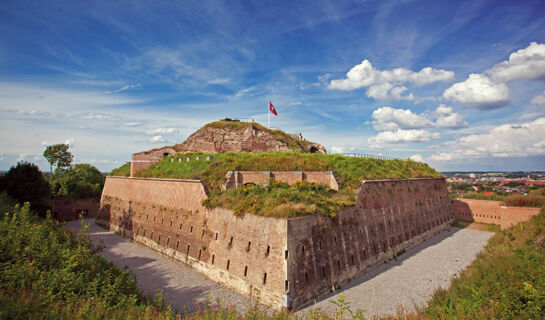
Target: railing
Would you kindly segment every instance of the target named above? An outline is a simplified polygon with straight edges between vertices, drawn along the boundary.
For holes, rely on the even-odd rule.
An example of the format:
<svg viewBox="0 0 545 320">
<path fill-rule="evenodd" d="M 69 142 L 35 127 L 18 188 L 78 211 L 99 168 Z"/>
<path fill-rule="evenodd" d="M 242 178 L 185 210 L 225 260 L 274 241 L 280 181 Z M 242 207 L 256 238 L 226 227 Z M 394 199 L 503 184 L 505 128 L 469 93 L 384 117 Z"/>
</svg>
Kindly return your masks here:
<svg viewBox="0 0 545 320">
<path fill-rule="evenodd" d="M 376 155 L 357 153 L 340 153 L 341 155 L 350 157 L 365 158 L 370 158 L 382 160 L 395 160 L 399 158 L 380 155 Z"/>
</svg>

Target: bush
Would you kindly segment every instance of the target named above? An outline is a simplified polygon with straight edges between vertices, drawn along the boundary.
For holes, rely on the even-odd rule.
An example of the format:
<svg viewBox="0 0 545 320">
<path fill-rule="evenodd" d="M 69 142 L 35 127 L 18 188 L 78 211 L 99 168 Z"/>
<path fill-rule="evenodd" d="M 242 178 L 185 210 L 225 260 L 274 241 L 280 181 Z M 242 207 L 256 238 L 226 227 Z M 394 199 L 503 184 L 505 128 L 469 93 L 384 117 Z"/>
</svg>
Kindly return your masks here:
<svg viewBox="0 0 545 320">
<path fill-rule="evenodd" d="M 523 195 L 511 195 L 504 198 L 503 203 L 508 206 L 527 207 L 540 207 L 545 206 L 545 196 L 540 195 L 537 193 L 531 193 L 525 196 Z"/>
<path fill-rule="evenodd" d="M 51 193 L 49 184 L 35 164 L 27 162 L 18 162 L 16 166 L 12 166 L 8 172 L 4 176 L 0 177 L 0 191 L 5 192 L 16 201 L 21 203 L 28 202 L 32 203 L 32 209 L 45 216 L 45 212 L 49 209 L 50 205 L 49 196 L 50 198 Z"/>
<path fill-rule="evenodd" d="M 55 192 L 57 196 L 75 198 L 94 198 L 98 200 L 100 199 L 105 180 L 104 175 L 94 166 L 87 164 L 77 164 L 64 172 L 54 183 Z"/>
</svg>

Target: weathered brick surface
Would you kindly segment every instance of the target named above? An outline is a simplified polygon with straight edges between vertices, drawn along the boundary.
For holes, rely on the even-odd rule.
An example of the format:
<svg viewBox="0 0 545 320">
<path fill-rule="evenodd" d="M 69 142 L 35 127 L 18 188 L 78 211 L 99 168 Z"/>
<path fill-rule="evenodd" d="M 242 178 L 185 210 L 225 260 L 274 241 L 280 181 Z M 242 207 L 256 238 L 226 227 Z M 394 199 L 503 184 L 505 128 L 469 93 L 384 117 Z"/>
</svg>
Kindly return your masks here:
<svg viewBox="0 0 545 320">
<path fill-rule="evenodd" d="M 78 219 L 80 214 L 82 214 L 87 218 L 97 217 L 99 212 L 99 202 L 91 197 L 86 199 L 61 199 L 55 200 L 54 211 L 53 215 L 57 220 L 64 221 L 69 221 Z"/>
<path fill-rule="evenodd" d="M 331 171 L 231 171 L 227 173 L 224 188 L 234 188 L 249 183 L 264 186 L 268 185 L 270 180 L 287 183 L 291 185 L 299 181 L 305 181 L 325 185 L 334 190 L 339 190 L 339 185 L 335 173 Z"/>
<path fill-rule="evenodd" d="M 288 245 L 289 249 L 288 278 L 289 304 L 295 307 L 300 306 L 323 293 L 327 293 L 332 288 L 347 282 L 358 274 L 381 262 L 391 258 L 397 253 L 428 238 L 449 227 L 453 220 L 453 214 L 444 179 L 412 179 L 408 180 L 388 180 L 366 181 L 362 184 L 356 206 L 339 212 L 335 220 L 320 216 L 308 216 L 288 220 Z"/>
<path fill-rule="evenodd" d="M 142 152 L 136 153 L 133 154 L 131 160 L 130 177 L 134 177 L 136 172 L 146 168 L 157 162 L 161 161 L 164 157 L 176 154 L 176 151 L 171 147 L 165 147 Z"/>
<path fill-rule="evenodd" d="M 263 217 L 247 214 L 242 217 L 235 217 L 232 211 L 223 209 L 208 210 L 201 206 L 201 202 L 206 196 L 202 182 L 193 180 L 175 180 L 108 177 L 105 186 L 101 203 L 101 215 L 98 223 L 106 226 L 115 231 L 120 231 L 123 235 L 163 253 L 205 274 L 214 280 L 247 295 L 255 296 L 268 305 L 281 306 L 285 299 L 283 290 L 287 264 L 283 255 L 286 248 L 286 220 Z"/>
<path fill-rule="evenodd" d="M 503 206 L 501 201 L 494 201 L 470 199 L 459 199 L 452 203 L 453 208 L 456 219 L 470 221 L 500 225 L 501 229 L 505 229 L 524 221 L 528 221 L 532 216 L 536 215 L 540 212 L 540 208 L 516 207 L 511 207 Z"/>
<path fill-rule="evenodd" d="M 258 297 L 260 301 L 271 306 L 296 308 L 305 304 L 312 298 L 329 291 L 331 287 L 345 283 L 357 274 L 448 227 L 454 218 L 444 179 L 424 179 L 367 181 L 362 184 L 356 206 L 342 211 L 333 219 L 318 215 L 287 219 L 269 218 L 246 214 L 242 217 L 235 217 L 232 211 L 224 209 L 207 210 L 199 204 L 207 195 L 201 182 L 192 180 L 144 179 L 108 177 L 101 202 L 101 214 L 97 222 L 169 256 L 244 294 Z"/>
</svg>

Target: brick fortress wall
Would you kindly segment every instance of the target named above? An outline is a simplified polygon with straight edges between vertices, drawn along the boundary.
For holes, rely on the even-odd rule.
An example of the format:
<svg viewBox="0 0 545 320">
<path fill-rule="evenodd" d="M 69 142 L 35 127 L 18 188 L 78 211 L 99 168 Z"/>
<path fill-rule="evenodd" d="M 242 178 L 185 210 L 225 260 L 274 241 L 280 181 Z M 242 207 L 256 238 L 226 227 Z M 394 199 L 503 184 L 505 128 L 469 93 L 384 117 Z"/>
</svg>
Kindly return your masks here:
<svg viewBox="0 0 545 320">
<path fill-rule="evenodd" d="M 61 221 L 69 221 L 78 219 L 80 214 L 83 214 L 85 218 L 97 217 L 99 212 L 99 202 L 91 197 L 86 199 L 59 199 L 55 200 L 54 209 L 54 218 Z"/>
<path fill-rule="evenodd" d="M 384 180 L 366 181 L 362 184 L 355 207 L 348 208 L 340 212 L 335 220 L 321 216 L 307 216 L 288 220 L 288 244 L 289 248 L 288 277 L 286 285 L 292 306 L 301 306 L 321 294 L 328 293 L 331 289 L 349 281 L 373 266 L 390 259 L 404 250 L 423 241 L 448 228 L 453 221 L 453 214 L 445 179 L 432 179 Z"/>
<path fill-rule="evenodd" d="M 337 178 L 334 172 L 330 171 L 229 171 L 226 175 L 226 182 L 223 186 L 224 189 L 233 188 L 249 183 L 264 186 L 268 185 L 270 180 L 287 183 L 291 185 L 298 181 L 306 181 L 325 185 L 334 190 L 339 190 L 339 186 Z"/>
<path fill-rule="evenodd" d="M 108 177 L 102 196 L 100 217 L 97 222 L 125 236 L 152 248 L 203 273 L 212 279 L 246 295 L 259 298 L 260 302 L 275 307 L 297 308 L 331 289 L 344 283 L 373 266 L 391 258 L 401 251 L 420 242 L 445 229 L 452 223 L 453 214 L 444 179 L 423 179 L 367 181 L 363 183 L 355 206 L 337 213 L 337 218 L 333 219 L 318 215 L 287 219 L 268 218 L 247 214 L 240 218 L 234 217 L 233 212 L 226 209 L 209 210 L 201 206 L 201 201 L 207 197 L 204 185 L 197 180 L 151 179 Z"/>
<path fill-rule="evenodd" d="M 235 217 L 232 211 L 223 209 L 208 210 L 200 204 L 207 197 L 204 185 L 198 180 L 152 179 L 107 177 L 101 201 L 101 214 L 97 223 L 162 253 L 206 275 L 213 280 L 234 289 L 242 294 L 258 298 L 260 302 L 273 306 L 281 306 L 285 304 L 284 280 L 286 276 L 287 263 L 283 256 L 287 247 L 286 220 L 263 217 L 247 214 L 239 218 Z"/>
<path fill-rule="evenodd" d="M 454 201 L 452 205 L 456 219 L 470 221 L 500 225 L 501 229 L 505 229 L 522 222 L 528 221 L 532 216 L 536 215 L 540 212 L 540 208 L 516 207 L 511 207 L 503 206 L 501 201 L 496 201 L 469 199 L 461 199 Z"/>
</svg>

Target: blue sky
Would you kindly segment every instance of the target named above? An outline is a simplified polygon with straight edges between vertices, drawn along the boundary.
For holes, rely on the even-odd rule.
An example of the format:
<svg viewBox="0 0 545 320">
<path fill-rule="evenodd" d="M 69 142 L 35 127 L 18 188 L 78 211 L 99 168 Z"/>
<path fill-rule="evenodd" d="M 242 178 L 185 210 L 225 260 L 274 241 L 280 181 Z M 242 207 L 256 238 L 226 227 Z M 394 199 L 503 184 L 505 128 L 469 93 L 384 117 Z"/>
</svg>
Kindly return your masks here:
<svg viewBox="0 0 545 320">
<path fill-rule="evenodd" d="M 271 126 L 293 133 L 301 132 L 306 138 L 323 144 L 329 152 L 356 152 L 378 154 L 423 161 L 440 170 L 545 170 L 545 1 L 435 1 L 93 1 L 3 1 L 0 5 L 0 170 L 6 170 L 20 160 L 35 162 L 45 171 L 49 168 L 41 154 L 47 144 L 70 142 L 77 163 L 90 163 L 105 171 L 120 166 L 132 153 L 169 144 L 179 143 L 204 124 L 224 117 L 253 119 L 266 125 L 268 101 L 273 101 L 279 117 L 272 117 Z"/>
</svg>

